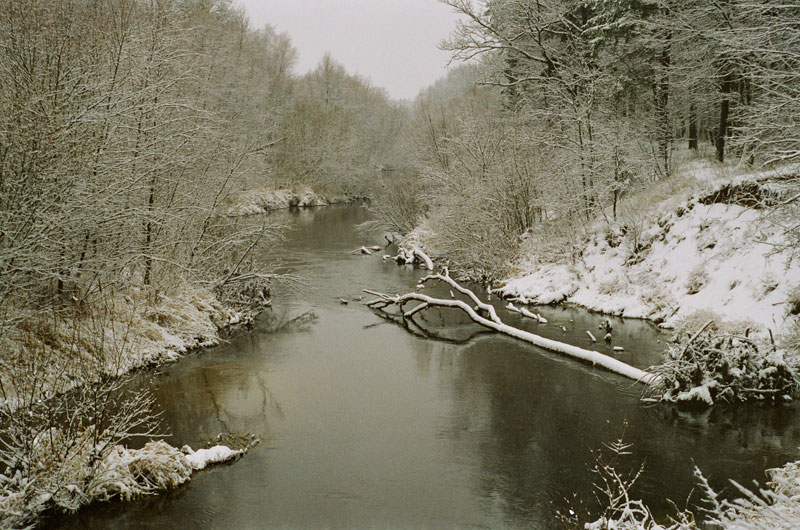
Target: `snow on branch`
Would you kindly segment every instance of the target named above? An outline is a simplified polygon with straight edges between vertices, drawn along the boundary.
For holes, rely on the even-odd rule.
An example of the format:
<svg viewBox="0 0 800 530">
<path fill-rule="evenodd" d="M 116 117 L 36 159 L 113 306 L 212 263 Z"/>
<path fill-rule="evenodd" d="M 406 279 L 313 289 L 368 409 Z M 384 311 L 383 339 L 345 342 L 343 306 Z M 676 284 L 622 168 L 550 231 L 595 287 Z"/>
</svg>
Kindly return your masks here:
<svg viewBox="0 0 800 530">
<path fill-rule="evenodd" d="M 482 301 L 470 290 L 460 285 L 450 277 L 446 268 L 443 273 L 430 275 L 421 279 L 418 287 L 430 282 L 439 281 L 447 284 L 468 297 L 474 306 L 469 305 L 464 301 L 456 299 L 442 299 L 415 292 L 399 295 L 390 295 L 368 290 L 364 291 L 378 297 L 366 303 L 367 306 L 383 314 L 398 316 L 404 320 L 411 320 L 415 315 L 432 307 L 451 308 L 461 310 L 474 322 L 484 327 L 518 339 L 544 349 L 569 356 L 592 364 L 642 383 L 650 385 L 657 384 L 660 378 L 656 375 L 634 367 L 604 354 L 548 339 L 503 323 L 497 315 L 493 306 Z M 394 315 L 387 310 L 391 307 L 400 309 L 400 315 Z M 406 309 L 407 305 L 415 303 L 413 307 Z"/>
<path fill-rule="evenodd" d="M 402 264 L 412 264 L 416 262 L 421 263 L 429 270 L 434 270 L 434 265 L 432 259 L 423 251 L 418 246 L 414 246 L 410 248 L 400 248 L 398 254 L 394 256 L 387 255 L 383 257 L 384 260 L 391 259 Z"/>
</svg>

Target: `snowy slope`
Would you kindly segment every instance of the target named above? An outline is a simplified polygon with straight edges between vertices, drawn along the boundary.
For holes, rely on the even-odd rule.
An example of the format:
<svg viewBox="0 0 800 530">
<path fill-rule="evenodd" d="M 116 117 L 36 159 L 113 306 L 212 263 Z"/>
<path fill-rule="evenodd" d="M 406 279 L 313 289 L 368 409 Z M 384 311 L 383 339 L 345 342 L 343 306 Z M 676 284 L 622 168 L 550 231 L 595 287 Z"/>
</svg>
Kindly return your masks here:
<svg viewBox="0 0 800 530">
<path fill-rule="evenodd" d="M 520 265 L 521 273 L 505 282 L 499 291 L 506 296 L 519 298 L 524 302 L 546 304 L 568 301 L 590 309 L 612 314 L 657 320 L 669 326 L 699 311 L 711 311 L 726 321 L 746 322 L 754 327 L 779 330 L 787 319 L 788 292 L 800 284 L 800 265 L 789 261 L 789 251 L 776 252 L 776 245 L 784 242 L 781 230 L 768 221 L 769 209 L 754 209 L 734 204 L 710 203 L 715 193 L 706 193 L 664 213 L 656 213 L 637 234 L 600 223 L 593 230 L 580 260 L 573 265 L 565 263 L 542 263 L 533 256 L 527 256 Z M 716 184 L 717 191 L 733 180 Z M 737 176 L 735 182 L 747 181 L 747 176 Z M 653 212 L 664 211 L 654 204 Z"/>
</svg>

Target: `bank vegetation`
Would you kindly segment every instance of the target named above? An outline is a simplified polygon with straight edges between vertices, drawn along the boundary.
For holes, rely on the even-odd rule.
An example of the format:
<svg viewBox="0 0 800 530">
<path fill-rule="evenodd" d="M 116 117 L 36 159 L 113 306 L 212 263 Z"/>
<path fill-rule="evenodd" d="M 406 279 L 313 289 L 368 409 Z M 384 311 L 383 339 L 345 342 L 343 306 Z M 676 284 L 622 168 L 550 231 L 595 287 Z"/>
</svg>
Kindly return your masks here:
<svg viewBox="0 0 800 530">
<path fill-rule="evenodd" d="M 186 464 L 179 458 L 177 480 L 160 481 L 158 471 L 122 446 L 130 438 L 159 436 L 160 429 L 147 393 L 130 394 L 119 377 L 135 368 L 176 359 L 192 349 L 217 344 L 226 328 L 244 323 L 267 301 L 276 276 L 259 261 L 260 254 L 282 236 L 282 227 L 268 216 L 243 218 L 227 215 L 235 196 L 250 191 L 311 189 L 319 193 L 368 195 L 373 175 L 392 163 L 395 135 L 405 111 L 382 91 L 327 57 L 307 75 L 293 72 L 297 54 L 289 37 L 269 27 L 253 28 L 243 11 L 227 0 L 0 0 L 0 527 L 32 525 L 40 511 L 76 509 L 83 504 L 127 491 L 126 497 L 181 483 L 188 477 Z M 136 461 L 139 471 L 114 483 L 119 465 Z"/>
</svg>

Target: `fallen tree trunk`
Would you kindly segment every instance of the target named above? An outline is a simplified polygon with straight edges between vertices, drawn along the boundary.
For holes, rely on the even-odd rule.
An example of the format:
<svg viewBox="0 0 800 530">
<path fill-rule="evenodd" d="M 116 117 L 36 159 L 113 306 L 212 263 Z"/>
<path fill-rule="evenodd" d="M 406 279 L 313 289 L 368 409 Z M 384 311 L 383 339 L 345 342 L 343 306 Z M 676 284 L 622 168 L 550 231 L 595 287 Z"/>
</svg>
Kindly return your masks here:
<svg viewBox="0 0 800 530">
<path fill-rule="evenodd" d="M 429 275 L 419 280 L 418 289 L 430 281 L 442 281 L 465 295 L 474 303 L 474 307 L 461 300 L 452 300 L 436 298 L 416 292 L 399 295 L 390 295 L 365 289 L 366 293 L 374 295 L 378 298 L 365 304 L 375 310 L 390 314 L 386 309 L 391 306 L 398 307 L 402 319 L 412 319 L 414 315 L 432 307 L 440 307 L 458 309 L 464 312 L 471 320 L 480 325 L 547 350 L 568 355 L 645 384 L 651 385 L 659 383 L 659 376 L 632 366 L 604 354 L 548 339 L 503 323 L 491 305 L 480 301 L 472 291 L 461 286 L 450 277 L 445 269 L 442 274 Z M 407 310 L 406 305 L 415 302 L 419 303 Z"/>
</svg>

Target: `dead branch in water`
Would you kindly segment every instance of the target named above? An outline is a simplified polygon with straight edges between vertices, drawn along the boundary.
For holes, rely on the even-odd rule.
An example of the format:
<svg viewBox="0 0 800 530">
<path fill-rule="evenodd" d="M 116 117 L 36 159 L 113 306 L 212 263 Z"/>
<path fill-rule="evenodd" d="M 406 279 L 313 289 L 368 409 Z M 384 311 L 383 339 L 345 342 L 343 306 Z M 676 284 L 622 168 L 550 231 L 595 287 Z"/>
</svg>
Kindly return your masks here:
<svg viewBox="0 0 800 530">
<path fill-rule="evenodd" d="M 506 324 L 499 318 L 493 306 L 480 300 L 472 291 L 460 285 L 450 277 L 446 267 L 441 274 L 428 275 L 420 280 L 418 288 L 422 287 L 429 282 L 442 282 L 468 297 L 474 306 L 461 300 L 436 298 L 416 292 L 399 295 L 391 295 L 369 290 L 364 291 L 377 297 L 365 304 L 382 315 L 388 315 L 395 319 L 399 319 L 408 330 L 412 326 L 418 329 L 424 327 L 418 322 L 414 321 L 414 316 L 433 307 L 457 309 L 463 312 L 474 322 L 484 327 L 518 339 L 547 350 L 567 355 L 606 369 L 645 384 L 654 384 L 658 382 L 658 376 L 634 367 L 606 355 L 542 337 Z M 399 313 L 389 312 L 390 306 L 399 309 Z M 406 307 L 413 303 L 413 307 Z"/>
</svg>

